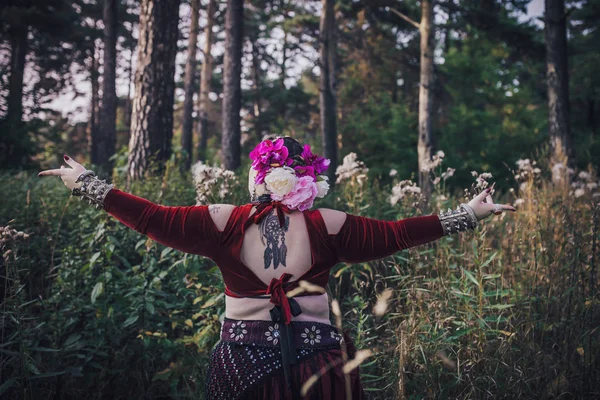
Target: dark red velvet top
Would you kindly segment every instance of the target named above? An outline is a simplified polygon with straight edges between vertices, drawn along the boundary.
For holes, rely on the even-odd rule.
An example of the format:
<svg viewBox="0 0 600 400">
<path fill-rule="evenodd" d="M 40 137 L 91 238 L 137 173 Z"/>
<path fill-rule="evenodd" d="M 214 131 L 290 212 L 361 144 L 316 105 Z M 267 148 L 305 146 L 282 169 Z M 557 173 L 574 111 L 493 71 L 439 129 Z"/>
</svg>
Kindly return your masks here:
<svg viewBox="0 0 600 400">
<path fill-rule="evenodd" d="M 249 204 L 235 207 L 223 231 L 218 230 L 211 217 L 207 206 L 162 206 L 117 189 L 111 189 L 105 198 L 104 209 L 127 226 L 167 246 L 189 253 L 203 255 L 215 261 L 222 273 L 226 288 L 226 294 L 235 297 L 257 296 L 266 294 L 281 295 L 280 289 L 285 285 L 286 291 L 294 288 L 298 281 L 305 280 L 323 287 L 327 286 L 330 269 L 339 262 L 358 263 L 382 258 L 401 250 L 436 240 L 443 236 L 443 230 L 437 215 L 414 217 L 396 221 L 377 220 L 348 214 L 338 234 L 329 234 L 319 210 L 309 210 L 303 212 L 309 234 L 312 263 L 310 269 L 301 276 L 290 281 L 291 275 L 285 274 L 278 280 L 274 279 L 268 286 L 240 261 L 240 255 L 245 228 L 253 205 Z"/>
</svg>

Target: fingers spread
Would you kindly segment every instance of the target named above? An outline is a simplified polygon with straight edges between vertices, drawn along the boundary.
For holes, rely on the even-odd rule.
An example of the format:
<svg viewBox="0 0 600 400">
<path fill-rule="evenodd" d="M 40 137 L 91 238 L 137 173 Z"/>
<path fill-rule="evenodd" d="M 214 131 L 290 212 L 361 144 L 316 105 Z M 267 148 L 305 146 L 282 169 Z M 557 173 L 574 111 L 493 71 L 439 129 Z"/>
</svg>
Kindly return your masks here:
<svg viewBox="0 0 600 400">
<path fill-rule="evenodd" d="M 42 171 L 37 175 L 39 176 L 61 176 L 66 174 L 68 170 L 68 169 L 64 168 L 66 169 L 54 169 Z"/>
</svg>

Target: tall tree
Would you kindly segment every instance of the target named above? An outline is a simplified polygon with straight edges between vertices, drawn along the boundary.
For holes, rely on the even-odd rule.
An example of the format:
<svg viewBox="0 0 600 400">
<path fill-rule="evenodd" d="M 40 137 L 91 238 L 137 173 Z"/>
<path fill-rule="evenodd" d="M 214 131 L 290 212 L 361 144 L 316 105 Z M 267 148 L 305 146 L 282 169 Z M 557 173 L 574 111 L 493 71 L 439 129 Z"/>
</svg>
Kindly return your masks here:
<svg viewBox="0 0 600 400">
<path fill-rule="evenodd" d="M 242 53 L 244 8 L 243 0 L 227 0 L 225 27 L 226 34 L 225 43 L 223 87 L 222 154 L 222 164 L 226 169 L 235 170 L 241 165 L 241 135 L 240 122 Z"/>
<path fill-rule="evenodd" d="M 101 167 L 106 171 L 112 170 L 112 164 L 109 159 L 115 153 L 116 135 L 116 116 L 117 106 L 116 83 L 116 53 L 118 8 L 119 2 L 116 0 L 104 0 L 103 9 L 104 34 L 103 39 L 104 48 L 102 90 L 102 104 L 100 109 L 99 128 L 92 136 L 92 155 L 91 159 L 92 163 Z"/>
<path fill-rule="evenodd" d="M 183 167 L 187 170 L 190 168 L 193 148 L 193 108 L 194 86 L 197 62 L 196 60 L 198 36 L 199 0 L 191 0 L 191 17 L 189 38 L 188 42 L 187 57 L 185 69 L 184 84 L 184 90 L 185 94 L 183 110 L 183 116 L 181 142 L 182 149 L 184 153 Z"/>
<path fill-rule="evenodd" d="M 419 25 L 420 37 L 420 73 L 419 96 L 419 134 L 418 138 L 419 180 L 419 186 L 421 187 L 425 200 L 428 201 L 431 195 L 431 185 L 429 177 L 429 170 L 423 167 L 427 165 L 431 159 L 432 147 L 432 117 L 431 113 L 432 107 L 433 76 L 434 54 L 432 27 L 433 23 L 433 0 L 421 0 L 421 21 Z"/>
<path fill-rule="evenodd" d="M 207 21 L 204 32 L 205 38 L 205 44 L 203 52 L 204 57 L 204 61 L 202 65 L 201 76 L 199 100 L 199 128 L 198 126 L 199 138 L 198 153 L 197 157 L 199 160 L 206 161 L 206 150 L 209 130 L 208 127 L 209 122 L 208 117 L 209 99 L 208 95 L 211 90 L 211 86 L 213 70 L 213 58 L 211 54 L 213 41 L 213 37 L 212 30 L 214 23 L 216 4 L 215 0 L 209 0 L 206 14 Z"/>
<path fill-rule="evenodd" d="M 174 88 L 175 57 L 177 50 L 179 0 L 142 0 L 140 11 L 139 38 L 135 79 L 135 94 L 133 104 L 131 134 L 129 143 L 128 174 L 129 178 L 141 178 L 148 168 L 151 157 L 155 157 L 159 168 L 163 167 L 165 161 L 170 157 L 172 149 Z"/>
<path fill-rule="evenodd" d="M 93 159 L 95 151 L 94 145 L 97 141 L 99 126 L 99 106 L 100 102 L 99 95 L 100 80 L 99 65 L 100 65 L 98 52 L 99 53 L 98 47 L 95 40 L 92 41 L 90 68 L 91 92 L 90 115 L 88 123 L 89 147 L 89 151 Z"/>
<path fill-rule="evenodd" d="M 23 88 L 25 64 L 27 51 L 27 45 L 28 25 L 17 25 L 9 30 L 9 36 L 11 52 L 10 65 L 9 90 L 9 94 L 7 102 L 7 119 L 11 125 L 15 126 L 21 122 L 23 111 Z"/>
<path fill-rule="evenodd" d="M 432 108 L 433 70 L 434 65 L 433 54 L 434 47 L 433 42 L 434 37 L 433 32 L 433 0 L 421 0 L 421 21 L 418 23 L 399 11 L 392 9 L 394 13 L 417 28 L 420 33 L 420 66 L 418 132 L 418 141 L 417 145 L 418 157 L 419 182 L 423 195 L 424 201 L 428 202 L 432 189 L 430 180 L 429 165 L 431 159 L 432 149 L 432 117 L 431 112 Z"/>
<path fill-rule="evenodd" d="M 545 0 L 545 19 L 546 61 L 548 106 L 548 124 L 552 154 L 552 163 L 562 162 L 565 156 L 569 157 L 572 165 L 573 149 L 571 143 L 569 120 L 569 89 L 567 43 L 566 32 L 566 16 L 564 6 L 564 0 Z"/>
<path fill-rule="evenodd" d="M 335 172 L 337 165 L 337 156 L 338 152 L 337 139 L 336 104 L 336 49 L 337 45 L 334 0 L 322 0 L 322 7 L 320 19 L 320 94 L 319 98 L 320 102 L 320 120 L 323 150 L 324 156 L 330 160 L 330 166 L 327 172 L 330 182 L 335 182 Z"/>
</svg>

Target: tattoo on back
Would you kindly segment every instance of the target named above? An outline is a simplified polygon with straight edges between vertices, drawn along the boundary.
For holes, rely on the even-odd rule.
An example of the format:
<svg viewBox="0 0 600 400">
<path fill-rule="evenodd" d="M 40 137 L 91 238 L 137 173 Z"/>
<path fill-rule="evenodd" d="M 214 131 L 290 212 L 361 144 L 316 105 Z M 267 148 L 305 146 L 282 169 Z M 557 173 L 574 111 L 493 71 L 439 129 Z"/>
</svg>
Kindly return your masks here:
<svg viewBox="0 0 600 400">
<path fill-rule="evenodd" d="M 280 264 L 286 266 L 287 247 L 285 241 L 285 232 L 287 232 L 289 227 L 289 217 L 285 215 L 285 220 L 284 227 L 280 227 L 279 221 L 275 213 L 273 213 L 265 217 L 261 222 L 259 226 L 261 236 L 261 240 L 264 245 L 266 240 L 266 248 L 264 252 L 264 268 L 268 269 L 272 262 L 274 269 L 277 269 Z"/>
</svg>

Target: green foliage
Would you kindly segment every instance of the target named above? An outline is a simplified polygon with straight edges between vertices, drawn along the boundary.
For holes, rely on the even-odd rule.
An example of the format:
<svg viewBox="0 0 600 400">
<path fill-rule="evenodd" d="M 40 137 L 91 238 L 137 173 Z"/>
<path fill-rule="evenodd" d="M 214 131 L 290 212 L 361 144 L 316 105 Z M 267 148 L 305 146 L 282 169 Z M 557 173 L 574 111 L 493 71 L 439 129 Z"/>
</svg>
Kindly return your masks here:
<svg viewBox="0 0 600 400">
<path fill-rule="evenodd" d="M 76 396 L 80 393 L 100 393 L 100 397 L 129 398 L 145 393 L 151 397 L 160 393 L 177 393 L 182 375 L 203 375 L 210 348 L 215 341 L 220 327 L 218 321 L 224 307 L 220 274 L 212 261 L 199 256 L 187 255 L 157 244 L 126 227 L 104 213 L 68 197 L 63 184 L 58 179 L 44 179 L 23 174 L 16 186 L 14 176 L 4 175 L 0 179 L 9 199 L 0 206 L 2 221 L 31 234 L 26 243 L 13 250 L 16 256 L 3 266 L 2 272 L 10 277 L 4 303 L 3 320 L 8 322 L 2 328 L 7 338 L 0 349 L 4 366 L 15 366 L 6 370 L 4 390 L 9 394 L 27 391 L 32 398 L 37 398 L 49 386 L 59 385 L 66 395 Z M 190 200 L 193 205 L 194 192 L 190 183 L 175 176 L 170 180 L 178 186 L 164 196 L 166 202 Z M 161 181 L 151 179 L 134 188 L 136 193 L 151 198 L 150 189 L 156 194 Z M 196 384 L 189 381 L 185 383 L 190 396 L 198 396 L 203 390 L 203 382 L 200 377 Z"/>
<path fill-rule="evenodd" d="M 375 354 L 361 365 L 361 375 L 370 399 L 484 397 L 493 393 L 508 398 L 554 396 L 566 390 L 580 396 L 597 391 L 600 378 L 597 367 L 599 310 L 597 261 L 600 212 L 590 193 L 577 197 L 568 194 L 570 187 L 554 186 L 537 176 L 521 188 L 519 213 L 488 219 L 473 233 L 444 237 L 434 243 L 398 253 L 377 262 L 335 266 L 328 293 L 342 302 L 343 322 L 359 349 L 370 348 Z M 99 398 L 130 398 L 138 395 L 201 398 L 211 347 L 217 341 L 224 304 L 223 287 L 218 269 L 209 259 L 185 254 L 157 244 L 121 224 L 103 212 L 70 198 L 59 178 L 39 178 L 23 173 L 0 175 L 5 201 L 0 204 L 0 223 L 30 234 L 2 242 L 3 263 L 0 269 L 3 289 L 1 362 L 6 366 L 0 392 L 9 397 L 24 392 L 34 399 L 49 391 L 68 397 L 95 395 Z M 319 205 L 380 219 L 399 219 L 424 213 L 413 197 L 406 196 L 394 207 L 389 204 L 390 184 L 370 177 L 365 181 L 352 177 L 341 182 Z M 193 204 L 195 195 L 190 179 L 170 162 L 163 177 L 150 177 L 133 185 L 131 192 L 162 204 L 177 205 Z M 386 288 L 394 290 L 384 315 L 372 314 L 377 296 Z M 457 203 L 437 184 L 432 202 L 436 209 Z M 224 202 L 239 202 L 245 195 L 243 185 L 238 185 Z M 125 158 L 117 155 L 114 181 L 123 188 L 123 174 L 118 172 Z"/>
</svg>

